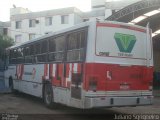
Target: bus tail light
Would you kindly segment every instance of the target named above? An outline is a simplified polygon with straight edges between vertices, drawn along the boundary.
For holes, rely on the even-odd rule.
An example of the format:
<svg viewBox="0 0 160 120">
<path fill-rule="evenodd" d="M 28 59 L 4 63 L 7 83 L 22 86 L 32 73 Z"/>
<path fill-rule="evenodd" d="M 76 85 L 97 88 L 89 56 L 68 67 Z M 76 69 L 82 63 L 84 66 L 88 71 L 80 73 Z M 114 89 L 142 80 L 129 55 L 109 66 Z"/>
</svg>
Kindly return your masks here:
<svg viewBox="0 0 160 120">
<path fill-rule="evenodd" d="M 95 92 L 96 92 L 97 88 L 97 77 L 90 77 L 89 82 L 89 90 L 91 90 Z"/>
<path fill-rule="evenodd" d="M 153 82 L 151 80 L 149 83 L 149 90 L 152 91 L 153 89 Z"/>
</svg>

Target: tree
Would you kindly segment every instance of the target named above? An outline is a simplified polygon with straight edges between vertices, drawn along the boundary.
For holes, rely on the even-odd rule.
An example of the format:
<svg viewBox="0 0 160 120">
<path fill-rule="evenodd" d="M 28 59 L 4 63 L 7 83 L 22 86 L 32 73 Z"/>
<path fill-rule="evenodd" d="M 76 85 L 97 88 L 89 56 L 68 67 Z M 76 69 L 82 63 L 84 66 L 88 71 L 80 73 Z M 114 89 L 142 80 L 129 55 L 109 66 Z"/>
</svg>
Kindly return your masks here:
<svg viewBox="0 0 160 120">
<path fill-rule="evenodd" d="M 14 43 L 13 39 L 5 35 L 0 35 L 0 59 L 3 59 L 5 53 L 5 49 L 13 45 Z"/>
</svg>

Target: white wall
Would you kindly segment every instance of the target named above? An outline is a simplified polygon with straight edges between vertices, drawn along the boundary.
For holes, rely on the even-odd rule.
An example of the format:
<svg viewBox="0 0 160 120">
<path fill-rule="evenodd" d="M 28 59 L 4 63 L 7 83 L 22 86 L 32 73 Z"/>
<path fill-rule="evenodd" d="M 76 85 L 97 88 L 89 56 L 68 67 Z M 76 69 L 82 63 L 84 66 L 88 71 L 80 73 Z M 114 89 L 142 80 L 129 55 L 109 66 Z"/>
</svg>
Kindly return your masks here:
<svg viewBox="0 0 160 120">
<path fill-rule="evenodd" d="M 10 11 L 10 15 L 22 14 L 32 12 L 27 9 L 20 7 L 16 7 L 18 8 L 11 8 Z"/>
<path fill-rule="evenodd" d="M 61 24 L 61 15 L 58 15 L 52 16 L 52 25 L 48 26 L 45 25 L 45 17 L 40 17 L 35 19 L 40 21 L 39 22 L 35 27 L 29 27 L 29 19 L 25 19 L 21 20 L 22 22 L 21 29 L 15 29 L 15 23 L 16 21 L 11 21 L 11 30 L 12 28 L 11 35 L 11 36 L 14 40 L 16 35 L 20 35 L 21 33 L 22 37 L 22 41 L 20 42 L 24 42 L 29 40 L 29 33 L 34 33 L 36 34 L 35 38 L 42 36 L 43 34 L 44 36 L 46 32 L 53 32 L 57 31 L 70 27 L 83 21 L 83 19 L 79 16 L 73 13 L 71 14 L 69 14 L 69 21 L 68 19 L 69 23 L 67 24 Z M 20 20 L 16 20 L 18 21 Z M 21 32 L 18 32 L 19 31 Z"/>
<path fill-rule="evenodd" d="M 83 19 L 80 15 L 74 14 L 74 24 L 78 24 L 84 21 L 83 20 Z"/>
</svg>

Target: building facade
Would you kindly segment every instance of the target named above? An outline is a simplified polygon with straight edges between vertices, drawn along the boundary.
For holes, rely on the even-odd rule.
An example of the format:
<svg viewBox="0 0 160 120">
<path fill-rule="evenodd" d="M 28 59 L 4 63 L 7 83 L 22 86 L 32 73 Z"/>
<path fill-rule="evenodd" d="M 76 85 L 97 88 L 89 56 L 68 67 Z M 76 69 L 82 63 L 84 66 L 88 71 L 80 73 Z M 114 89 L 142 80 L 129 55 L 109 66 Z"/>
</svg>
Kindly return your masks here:
<svg viewBox="0 0 160 120">
<path fill-rule="evenodd" d="M 9 31 L 10 27 L 10 22 L 0 22 L 0 35 L 5 35 L 10 36 L 10 29 Z"/>
<path fill-rule="evenodd" d="M 10 29 L 10 35 L 15 41 L 15 43 L 21 43 L 44 35 L 47 34 L 67 28 L 79 23 L 95 19 L 100 20 L 104 20 L 115 12 L 130 4 L 140 1 L 141 0 L 131 0 L 133 1 L 125 0 L 91 0 L 91 6 L 92 10 L 89 12 L 83 12 L 78 9 L 74 7 L 50 10 L 38 12 L 32 12 L 27 9 L 26 9 L 19 7 L 15 7 L 10 9 L 10 23 L 11 25 L 9 31 Z"/>
<path fill-rule="evenodd" d="M 92 11 L 102 10 L 105 11 L 105 15 L 104 18 L 106 18 L 118 11 L 125 7 L 129 5 L 137 2 L 141 0 L 91 0 L 91 5 Z"/>
<path fill-rule="evenodd" d="M 10 17 L 11 27 L 11 36 L 15 41 L 15 43 L 20 43 L 42 36 L 46 34 L 49 34 L 53 32 L 61 30 L 65 28 L 70 27 L 78 23 L 83 22 L 82 14 L 81 11 L 76 8 L 73 7 L 67 8 L 51 10 L 39 12 L 31 12 L 22 8 L 12 8 L 10 14 L 11 12 L 11 19 Z"/>
</svg>

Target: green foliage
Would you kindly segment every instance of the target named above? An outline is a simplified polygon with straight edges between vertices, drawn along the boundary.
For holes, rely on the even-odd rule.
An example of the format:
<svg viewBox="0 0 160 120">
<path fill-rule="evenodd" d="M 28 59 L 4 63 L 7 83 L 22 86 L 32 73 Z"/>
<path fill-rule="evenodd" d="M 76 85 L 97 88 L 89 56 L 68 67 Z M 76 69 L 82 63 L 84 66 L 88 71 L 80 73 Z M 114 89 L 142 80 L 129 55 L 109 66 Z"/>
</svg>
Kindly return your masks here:
<svg viewBox="0 0 160 120">
<path fill-rule="evenodd" d="M 13 45 L 14 43 L 13 39 L 7 36 L 0 35 L 0 59 L 4 59 L 3 58 L 5 51 L 5 49 Z"/>
</svg>

